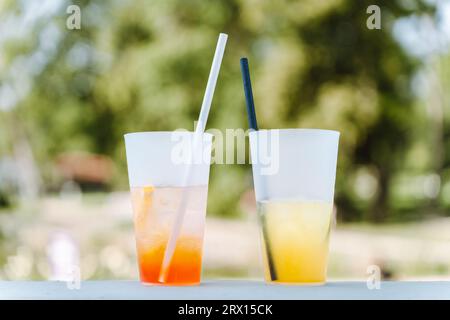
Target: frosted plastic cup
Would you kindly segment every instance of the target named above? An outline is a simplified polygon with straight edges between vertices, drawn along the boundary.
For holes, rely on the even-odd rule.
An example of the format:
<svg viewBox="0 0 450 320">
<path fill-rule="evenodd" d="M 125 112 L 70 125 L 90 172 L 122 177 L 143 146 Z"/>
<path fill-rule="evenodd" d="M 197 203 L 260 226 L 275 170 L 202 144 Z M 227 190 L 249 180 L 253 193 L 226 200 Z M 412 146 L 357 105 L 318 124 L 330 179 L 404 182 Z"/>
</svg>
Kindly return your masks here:
<svg viewBox="0 0 450 320">
<path fill-rule="evenodd" d="M 334 190 L 338 149 L 339 132 L 315 129 L 281 129 L 279 130 L 264 130 L 254 131 L 249 134 L 254 184 L 262 237 L 266 281 L 273 283 L 313 284 L 325 283 L 326 279 L 329 237 L 332 218 Z"/>
<path fill-rule="evenodd" d="M 187 203 L 182 226 L 169 267 L 165 285 L 192 285 L 200 283 L 202 259 L 202 253 L 211 152 L 212 134 L 199 134 L 199 142 L 194 144 L 194 132 L 175 132 L 148 132 L 130 133 L 125 135 L 125 141 L 131 197 L 134 216 L 134 223 L 138 262 L 141 282 L 145 284 L 160 284 L 159 279 L 165 251 L 180 205 L 181 199 L 184 192 L 187 196 Z M 192 170 L 189 181 L 185 181 L 187 168 Z M 196 145 L 195 152 L 192 148 Z"/>
</svg>

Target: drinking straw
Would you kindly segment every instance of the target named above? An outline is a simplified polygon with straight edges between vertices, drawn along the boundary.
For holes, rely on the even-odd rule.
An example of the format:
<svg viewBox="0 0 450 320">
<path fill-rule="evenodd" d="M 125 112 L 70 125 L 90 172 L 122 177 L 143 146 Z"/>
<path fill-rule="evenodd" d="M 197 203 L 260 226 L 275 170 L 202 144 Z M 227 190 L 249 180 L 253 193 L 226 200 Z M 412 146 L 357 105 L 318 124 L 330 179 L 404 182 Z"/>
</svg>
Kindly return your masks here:
<svg viewBox="0 0 450 320">
<path fill-rule="evenodd" d="M 248 59 L 244 57 L 240 59 L 240 63 L 243 82 L 244 91 L 246 100 L 246 106 L 249 126 L 251 131 L 257 131 L 258 128 L 255 109 L 252 89 L 249 70 Z M 268 236 L 264 215 L 261 215 L 261 221 L 263 236 L 267 253 L 268 263 L 271 280 L 276 280 L 277 277 L 275 267 L 273 261 L 272 253 Z M 260 186 L 264 188 L 264 185 Z M 266 195 L 266 192 L 262 193 Z"/>
<path fill-rule="evenodd" d="M 197 124 L 194 135 L 194 141 L 191 156 L 191 163 L 199 143 L 201 141 L 202 135 L 205 129 L 219 72 L 226 45 L 228 34 L 220 33 L 217 44 L 210 72 L 203 100 Z M 159 281 L 163 283 L 167 281 L 168 273 L 172 258 L 175 251 L 177 241 L 179 237 L 184 218 L 184 216 L 188 202 L 188 192 L 184 187 L 182 194 L 180 203 L 169 239 L 166 247 L 159 277 Z M 191 179 L 192 173 L 191 166 L 188 166 L 185 173 L 183 181 L 183 186 L 188 186 Z"/>
<path fill-rule="evenodd" d="M 251 83 L 248 63 L 248 59 L 244 57 L 240 59 L 241 70 L 243 81 L 244 91 L 246 100 L 246 104 L 248 120 L 250 129 L 257 131 L 258 127 L 257 122 L 253 96 Z"/>
</svg>

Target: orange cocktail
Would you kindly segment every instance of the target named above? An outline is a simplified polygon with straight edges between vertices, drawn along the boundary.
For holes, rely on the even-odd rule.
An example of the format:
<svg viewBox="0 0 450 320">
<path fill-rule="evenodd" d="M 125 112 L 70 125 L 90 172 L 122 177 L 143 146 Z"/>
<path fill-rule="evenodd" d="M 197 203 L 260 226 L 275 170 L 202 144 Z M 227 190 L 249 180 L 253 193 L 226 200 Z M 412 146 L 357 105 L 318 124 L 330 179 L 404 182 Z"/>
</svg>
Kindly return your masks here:
<svg viewBox="0 0 450 320">
<path fill-rule="evenodd" d="M 138 259 L 141 282 L 148 284 L 189 285 L 199 284 L 201 273 L 203 235 L 206 206 L 207 186 L 177 187 L 149 187 L 135 187 L 131 188 Z M 189 198 L 181 231 L 175 250 L 167 271 L 167 276 L 164 282 L 160 282 L 161 269 L 164 255 L 168 241 L 183 192 L 189 192 Z"/>
</svg>

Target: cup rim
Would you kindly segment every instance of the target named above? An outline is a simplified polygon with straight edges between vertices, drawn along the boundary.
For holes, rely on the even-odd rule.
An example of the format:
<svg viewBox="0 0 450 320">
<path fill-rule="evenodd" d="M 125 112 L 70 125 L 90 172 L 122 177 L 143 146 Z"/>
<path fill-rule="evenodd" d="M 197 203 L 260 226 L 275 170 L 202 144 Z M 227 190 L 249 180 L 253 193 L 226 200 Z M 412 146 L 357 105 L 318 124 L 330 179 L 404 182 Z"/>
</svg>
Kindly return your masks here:
<svg viewBox="0 0 450 320">
<path fill-rule="evenodd" d="M 123 136 L 125 138 L 133 136 L 144 135 L 168 135 L 176 133 L 178 134 L 191 135 L 195 135 L 195 131 L 179 131 L 176 130 L 172 131 L 141 131 L 125 133 Z M 204 132 L 200 134 L 204 137 L 212 138 L 213 134 L 206 132 Z"/>
<path fill-rule="evenodd" d="M 285 132 L 295 132 L 299 133 L 304 132 L 304 133 L 309 132 L 313 133 L 334 134 L 340 135 L 340 132 L 336 130 L 325 129 L 311 128 L 276 128 L 274 129 L 258 129 L 260 130 L 250 132 L 250 134 L 254 134 L 260 132 L 276 131 Z"/>
</svg>

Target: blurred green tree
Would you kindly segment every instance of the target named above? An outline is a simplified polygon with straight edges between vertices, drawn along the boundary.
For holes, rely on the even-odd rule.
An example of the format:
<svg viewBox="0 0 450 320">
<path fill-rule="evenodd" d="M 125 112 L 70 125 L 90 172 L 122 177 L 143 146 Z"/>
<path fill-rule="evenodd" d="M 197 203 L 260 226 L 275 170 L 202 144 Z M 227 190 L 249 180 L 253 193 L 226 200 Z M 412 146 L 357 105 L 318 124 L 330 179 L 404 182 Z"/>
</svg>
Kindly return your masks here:
<svg viewBox="0 0 450 320">
<path fill-rule="evenodd" d="M 341 135 L 336 201 L 343 219 L 370 219 L 383 222 L 392 210 L 388 205 L 392 177 L 399 171 L 413 139 L 414 124 L 419 115 L 413 107 L 414 101 L 410 82 L 420 64 L 408 55 L 394 39 L 392 29 L 397 19 L 415 14 L 434 11 L 427 1 L 382 0 L 376 3 L 381 7 L 382 27 L 379 31 L 366 28 L 367 7 L 373 3 L 369 0 L 233 1 L 114 1 L 102 2 L 85 0 L 72 2 L 82 8 L 82 30 L 67 30 L 65 24 L 65 9 L 69 3 L 62 1 L 51 16 L 43 15 L 35 24 L 27 38 L 12 42 L 1 50 L 9 66 L 21 56 L 31 57 L 40 50 L 45 53 L 39 71 L 32 74 L 32 86 L 27 95 L 12 109 L 25 129 L 46 182 L 51 181 L 52 160 L 59 153 L 70 150 L 86 150 L 111 156 L 118 165 L 116 187 L 125 189 L 126 173 L 122 135 L 127 132 L 145 130 L 171 130 L 182 127 L 192 129 L 199 110 L 218 33 L 225 32 L 230 35 L 213 103 L 208 128 L 247 128 L 238 59 L 244 55 L 249 56 L 260 125 L 266 128 L 301 127 L 316 127 L 339 130 Z M 209 200 L 209 212 L 231 216 L 241 212 L 240 200 L 244 191 L 251 188 L 251 174 L 248 166 L 216 166 L 212 167 Z M 368 171 L 377 182 L 375 190 L 362 207 L 355 196 L 355 177 L 361 169 Z M 25 10 L 21 4 L 8 7 L 3 13 Z"/>
</svg>

